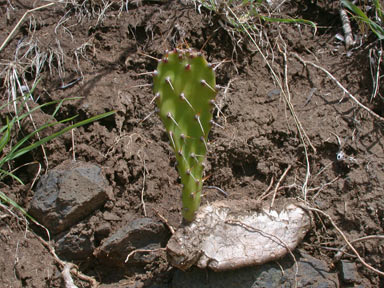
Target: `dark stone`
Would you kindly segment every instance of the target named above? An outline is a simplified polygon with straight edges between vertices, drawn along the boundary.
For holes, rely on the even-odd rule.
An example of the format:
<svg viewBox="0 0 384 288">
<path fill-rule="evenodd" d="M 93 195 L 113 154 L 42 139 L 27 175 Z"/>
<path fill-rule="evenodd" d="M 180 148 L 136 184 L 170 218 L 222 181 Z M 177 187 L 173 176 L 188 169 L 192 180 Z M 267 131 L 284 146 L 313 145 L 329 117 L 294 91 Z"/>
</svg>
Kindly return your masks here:
<svg viewBox="0 0 384 288">
<path fill-rule="evenodd" d="M 106 222 L 107 223 L 103 223 L 96 228 L 95 233 L 95 239 L 100 242 L 102 240 L 108 236 L 110 234 L 111 230 L 111 226 L 110 224 Z"/>
<path fill-rule="evenodd" d="M 64 163 L 52 170 L 46 175 L 42 176 L 38 184 L 32 199 L 29 213 L 50 230 L 51 234 L 56 234 L 67 229 L 103 205 L 108 200 L 108 188 L 106 180 L 101 171 L 101 168 L 95 165 L 78 161 L 76 162 L 71 161 Z"/>
<path fill-rule="evenodd" d="M 233 288 L 244 287 L 255 288 L 296 287 L 295 282 L 295 277 L 296 267 L 290 255 L 279 261 L 281 267 L 275 262 L 253 267 L 248 267 L 236 270 L 220 272 L 214 272 L 210 270 L 202 270 L 194 267 L 186 272 L 179 270 L 175 272 L 172 283 L 172 288 L 179 288 L 183 287 L 196 288 L 207 288 L 211 287 L 220 288 Z M 297 283 L 297 287 L 333 288 L 339 287 L 338 279 L 336 273 L 331 273 L 325 263 L 308 255 L 300 255 L 296 252 L 296 259 L 298 264 Z"/>
<path fill-rule="evenodd" d="M 74 227 L 67 232 L 56 241 L 56 252 L 61 259 L 68 261 L 77 261 L 84 260 L 91 256 L 94 250 L 93 238 L 93 234 L 91 229 L 86 229 L 83 224 L 79 224 Z"/>
<path fill-rule="evenodd" d="M 165 246 L 170 236 L 168 231 L 161 222 L 155 221 L 149 218 L 140 218 L 132 221 L 118 230 L 103 241 L 101 247 L 97 248 L 94 254 L 100 260 L 109 265 L 118 266 L 122 267 L 126 265 L 125 262 L 127 255 L 134 250 L 139 249 L 146 249 L 151 250 L 160 248 Z M 138 252 L 131 256 L 128 263 L 135 264 L 147 264 L 153 261 L 154 255 L 155 254 Z"/>
<path fill-rule="evenodd" d="M 352 262 L 344 260 L 340 261 L 340 277 L 343 282 L 346 283 L 351 284 L 349 283 L 354 283 L 358 282 L 356 264 Z"/>
</svg>

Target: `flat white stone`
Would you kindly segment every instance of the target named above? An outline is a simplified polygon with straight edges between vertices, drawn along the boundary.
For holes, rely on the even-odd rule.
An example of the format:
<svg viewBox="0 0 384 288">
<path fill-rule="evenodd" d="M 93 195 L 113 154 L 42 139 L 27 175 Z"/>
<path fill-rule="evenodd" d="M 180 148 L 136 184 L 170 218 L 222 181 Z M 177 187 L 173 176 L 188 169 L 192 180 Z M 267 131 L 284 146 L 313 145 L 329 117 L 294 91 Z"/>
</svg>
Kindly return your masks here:
<svg viewBox="0 0 384 288">
<path fill-rule="evenodd" d="M 288 203 L 278 205 L 271 209 L 254 201 L 227 200 L 214 203 L 200 208 L 193 222 L 179 228 L 169 241 L 167 247 L 170 263 L 177 268 L 185 270 L 195 264 L 200 268 L 209 268 L 215 271 L 221 271 L 253 265 L 259 265 L 282 257 L 294 249 L 304 237 L 311 225 L 311 218 L 308 212 L 289 201 Z"/>
</svg>

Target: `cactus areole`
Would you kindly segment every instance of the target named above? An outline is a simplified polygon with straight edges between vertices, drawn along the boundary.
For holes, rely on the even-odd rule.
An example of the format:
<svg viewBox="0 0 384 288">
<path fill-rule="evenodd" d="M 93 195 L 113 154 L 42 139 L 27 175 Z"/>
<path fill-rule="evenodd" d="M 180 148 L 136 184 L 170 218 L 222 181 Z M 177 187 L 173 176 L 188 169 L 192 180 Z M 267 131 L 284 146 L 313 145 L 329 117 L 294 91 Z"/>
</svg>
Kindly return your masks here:
<svg viewBox="0 0 384 288">
<path fill-rule="evenodd" d="M 207 139 L 212 123 L 212 112 L 214 105 L 214 99 L 217 92 L 215 86 L 215 75 L 211 66 L 200 53 L 189 49 L 185 50 L 176 49 L 166 53 L 159 62 L 157 69 L 154 73 L 154 92 L 159 115 L 167 131 L 171 145 L 176 155 L 178 171 L 183 185 L 182 198 L 183 207 L 182 212 L 184 219 L 189 222 L 193 221 L 200 204 L 201 193 L 203 182 L 204 161 L 207 153 Z"/>
</svg>

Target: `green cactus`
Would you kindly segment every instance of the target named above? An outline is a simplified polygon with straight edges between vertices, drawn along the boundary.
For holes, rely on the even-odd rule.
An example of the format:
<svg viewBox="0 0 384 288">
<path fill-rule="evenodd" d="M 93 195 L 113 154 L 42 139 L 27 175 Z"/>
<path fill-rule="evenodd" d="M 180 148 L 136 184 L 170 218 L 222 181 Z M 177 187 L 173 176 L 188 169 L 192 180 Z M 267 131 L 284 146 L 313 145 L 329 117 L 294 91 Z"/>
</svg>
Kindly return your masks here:
<svg viewBox="0 0 384 288">
<path fill-rule="evenodd" d="M 193 220 L 199 207 L 203 180 L 204 161 L 207 153 L 207 139 L 212 123 L 212 112 L 214 105 L 214 99 L 216 95 L 215 75 L 211 66 L 200 53 L 190 49 L 184 50 L 176 49 L 170 52 L 167 51 L 159 63 L 157 69 L 154 73 L 154 92 L 159 115 L 168 133 L 171 145 L 175 153 L 178 164 L 177 166 L 183 186 L 182 199 L 183 206 L 182 213 L 185 220 L 189 222 Z"/>
</svg>

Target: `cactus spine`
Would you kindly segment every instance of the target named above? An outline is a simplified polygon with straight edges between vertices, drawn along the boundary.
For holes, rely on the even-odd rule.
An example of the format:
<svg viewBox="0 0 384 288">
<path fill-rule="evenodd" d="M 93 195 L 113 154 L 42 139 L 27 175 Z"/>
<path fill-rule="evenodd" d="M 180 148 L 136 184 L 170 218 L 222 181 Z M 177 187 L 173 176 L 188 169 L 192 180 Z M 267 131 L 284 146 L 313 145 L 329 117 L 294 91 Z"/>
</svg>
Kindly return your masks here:
<svg viewBox="0 0 384 288">
<path fill-rule="evenodd" d="M 189 49 L 185 50 L 176 49 L 170 52 L 166 52 L 159 62 L 157 69 L 154 73 L 154 91 L 159 115 L 168 133 L 171 145 L 175 153 L 178 164 L 177 166 L 183 186 L 182 197 L 183 208 L 182 212 L 184 219 L 189 222 L 193 220 L 196 212 L 199 207 L 203 180 L 204 161 L 206 156 L 208 134 L 211 128 L 212 118 L 213 101 L 216 95 L 215 80 L 215 75 L 213 70 L 202 55 Z"/>
</svg>

